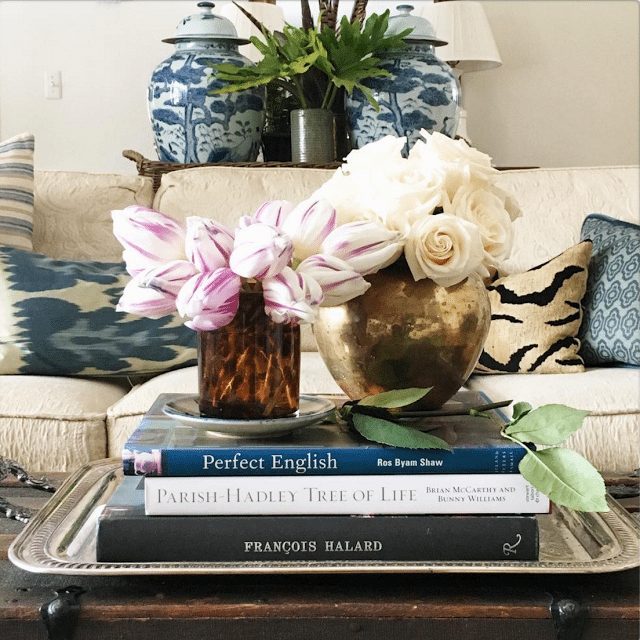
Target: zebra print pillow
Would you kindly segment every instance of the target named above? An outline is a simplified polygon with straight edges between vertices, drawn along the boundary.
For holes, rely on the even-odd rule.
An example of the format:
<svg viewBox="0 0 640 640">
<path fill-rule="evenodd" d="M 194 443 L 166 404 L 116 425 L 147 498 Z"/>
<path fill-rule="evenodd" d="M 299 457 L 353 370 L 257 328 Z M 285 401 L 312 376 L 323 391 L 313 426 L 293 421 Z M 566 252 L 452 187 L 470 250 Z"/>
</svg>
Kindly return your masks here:
<svg viewBox="0 0 640 640">
<path fill-rule="evenodd" d="M 577 337 L 582 318 L 581 302 L 585 294 L 591 250 L 591 241 L 584 241 L 570 248 L 555 258 L 526 272 L 499 278 L 487 287 L 491 303 L 492 317 L 490 330 L 483 351 L 476 369 L 476 373 L 570 373 L 584 371 L 584 363 L 579 354 L 580 342 Z"/>
</svg>

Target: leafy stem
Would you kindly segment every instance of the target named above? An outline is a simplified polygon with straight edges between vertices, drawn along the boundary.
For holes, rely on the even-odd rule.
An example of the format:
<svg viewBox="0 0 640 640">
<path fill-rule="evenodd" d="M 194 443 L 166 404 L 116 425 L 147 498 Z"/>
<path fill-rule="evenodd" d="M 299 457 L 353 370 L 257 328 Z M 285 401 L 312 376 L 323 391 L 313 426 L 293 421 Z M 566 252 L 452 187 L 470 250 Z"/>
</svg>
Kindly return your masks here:
<svg viewBox="0 0 640 640">
<path fill-rule="evenodd" d="M 299 102 L 302 109 L 308 109 L 308 104 L 300 78 L 301 77 L 295 74 L 292 78 L 295 88 L 294 94 Z"/>
<path fill-rule="evenodd" d="M 556 446 L 581 427 L 588 412 L 557 404 L 544 405 L 534 410 L 530 404 L 520 401 L 514 407 L 512 420 L 503 427 L 500 433 L 502 437 L 523 447 L 528 451 L 519 464 L 519 471 L 526 480 L 555 503 L 580 511 L 608 511 L 604 481 L 598 471 L 584 458 L 574 451 Z M 531 449 L 527 442 L 548 447 L 541 450 Z"/>
<path fill-rule="evenodd" d="M 504 428 L 500 432 L 500 435 L 506 439 L 519 445 L 523 448 L 528 452 L 530 451 L 530 448 L 524 443 L 517 439 L 506 434 Z M 504 427 L 506 428 L 510 423 L 506 423 L 508 424 Z"/>
<path fill-rule="evenodd" d="M 581 511 L 607 511 L 606 490 L 601 474 L 585 459 L 575 451 L 556 446 L 581 427 L 588 412 L 557 404 L 544 405 L 534 410 L 529 403 L 519 402 L 514 405 L 512 419 L 499 430 L 501 437 L 522 447 L 526 452 L 519 464 L 519 472 L 530 484 L 557 504 Z M 461 415 L 484 416 L 485 412 L 512 403 L 508 401 L 452 411 L 408 411 L 402 409 L 423 398 L 431 390 L 424 388 L 411 388 L 381 393 L 345 403 L 338 411 L 338 415 L 366 439 L 391 446 L 416 449 L 451 449 L 448 443 L 432 434 L 398 423 L 402 419 L 418 417 L 427 418 L 439 415 Z M 532 445 L 541 445 L 546 448 L 539 450 Z"/>
<path fill-rule="evenodd" d="M 414 449 L 441 449 L 450 450 L 449 443 L 431 434 L 423 432 L 417 429 L 399 424 L 395 419 L 391 410 L 414 403 L 426 395 L 431 390 L 427 388 L 410 388 L 380 393 L 376 395 L 366 397 L 358 402 L 345 403 L 339 411 L 339 415 L 351 425 L 360 435 L 371 441 L 392 446 Z"/>
<path fill-rule="evenodd" d="M 253 66 L 238 66 L 230 63 L 212 64 L 216 77 L 223 85 L 211 90 L 213 94 L 236 92 L 277 82 L 297 97 L 302 108 L 315 107 L 330 110 L 341 88 L 349 95 L 355 90 L 360 90 L 375 108 L 379 108 L 370 89 L 364 83 L 370 79 L 389 76 L 389 72 L 381 67 L 379 55 L 385 51 L 401 49 L 404 45 L 404 38 L 410 33 L 411 28 L 397 34 L 387 35 L 389 11 L 372 15 L 362 24 L 357 20 L 350 22 L 346 15 L 342 19 L 338 29 L 333 29 L 326 25 L 316 28 L 307 27 L 299 28 L 285 23 L 282 32 L 271 32 L 248 12 L 243 10 L 244 14 L 261 30 L 263 40 L 253 36 L 250 41 L 264 57 Z"/>
<path fill-rule="evenodd" d="M 338 87 L 333 84 L 329 84 L 325 93 L 323 101 L 320 108 L 330 110 L 334 104 L 336 96 L 338 91 Z"/>
</svg>

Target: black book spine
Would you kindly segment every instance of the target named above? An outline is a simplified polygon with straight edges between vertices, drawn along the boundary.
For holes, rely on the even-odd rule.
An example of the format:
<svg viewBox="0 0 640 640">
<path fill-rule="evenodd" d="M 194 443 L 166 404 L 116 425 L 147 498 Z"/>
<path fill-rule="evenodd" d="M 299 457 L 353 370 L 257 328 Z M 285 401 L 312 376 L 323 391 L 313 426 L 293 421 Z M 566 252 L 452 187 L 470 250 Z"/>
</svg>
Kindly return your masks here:
<svg viewBox="0 0 640 640">
<path fill-rule="evenodd" d="M 207 517 L 146 516 L 139 514 L 128 517 L 110 515 L 108 509 L 100 519 L 97 540 L 97 560 L 103 562 L 215 561 L 220 562 L 253 561 L 429 561 L 538 560 L 538 526 L 535 517 L 514 515 L 496 516 L 435 516 L 431 515 L 393 516 L 241 516 Z"/>
</svg>

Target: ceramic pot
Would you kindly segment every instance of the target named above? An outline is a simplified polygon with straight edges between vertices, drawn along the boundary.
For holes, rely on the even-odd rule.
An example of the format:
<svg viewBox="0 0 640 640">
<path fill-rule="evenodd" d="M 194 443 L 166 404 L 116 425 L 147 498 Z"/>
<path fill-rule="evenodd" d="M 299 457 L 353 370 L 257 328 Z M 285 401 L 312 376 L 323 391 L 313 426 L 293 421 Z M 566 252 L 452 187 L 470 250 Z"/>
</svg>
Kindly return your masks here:
<svg viewBox="0 0 640 640">
<path fill-rule="evenodd" d="M 156 67 L 152 74 L 148 90 L 148 107 L 158 156 L 161 161 L 180 163 L 202 163 L 255 161 L 260 148 L 265 106 L 265 91 L 263 87 L 227 94 L 210 94 L 224 85 L 216 79 L 212 64 L 228 63 L 243 67 L 253 64 L 238 52 L 238 46 L 249 42 L 238 37 L 233 25 L 228 19 L 212 14 L 213 3 L 199 2 L 203 12 L 186 17 L 178 26 L 175 37 L 162 40 L 176 45 L 175 52 Z"/>
<path fill-rule="evenodd" d="M 203 416 L 233 419 L 257 419 L 286 417 L 298 410 L 300 369 L 300 328 L 296 325 L 274 323 L 265 313 L 262 291 L 241 291 L 239 309 L 231 323 L 217 330 L 198 332 L 199 409 Z"/>
<path fill-rule="evenodd" d="M 291 112 L 291 145 L 293 162 L 320 164 L 333 162 L 336 157 L 336 137 L 334 119 L 334 115 L 331 111 L 323 109 L 296 109 Z"/>
<path fill-rule="evenodd" d="M 459 84 L 451 68 L 437 57 L 434 48 L 447 43 L 436 38 L 430 23 L 425 19 L 410 15 L 411 5 L 402 5 L 397 8 L 401 13 L 390 19 L 388 33 L 400 33 L 406 28 L 414 29 L 406 39 L 406 48 L 381 55 L 380 67 L 388 71 L 391 76 L 367 80 L 364 84 L 371 89 L 381 109 L 377 112 L 369 103 L 361 92 L 356 90 L 346 99 L 346 111 L 352 144 L 356 149 L 387 135 L 407 136 L 406 154 L 420 136 L 420 130 L 436 131 L 454 139 L 459 117 Z"/>
<path fill-rule="evenodd" d="M 489 329 L 491 313 L 488 295 L 481 279 L 475 275 L 455 286 L 444 288 L 427 279 L 415 282 L 403 257 L 389 267 L 366 277 L 372 286 L 365 294 L 338 306 L 320 308 L 319 316 L 314 325 L 314 331 L 319 351 L 332 376 L 351 400 L 389 390 L 413 387 L 432 387 L 432 391 L 415 407 L 427 409 L 439 408 L 466 382 L 479 358 Z"/>
</svg>

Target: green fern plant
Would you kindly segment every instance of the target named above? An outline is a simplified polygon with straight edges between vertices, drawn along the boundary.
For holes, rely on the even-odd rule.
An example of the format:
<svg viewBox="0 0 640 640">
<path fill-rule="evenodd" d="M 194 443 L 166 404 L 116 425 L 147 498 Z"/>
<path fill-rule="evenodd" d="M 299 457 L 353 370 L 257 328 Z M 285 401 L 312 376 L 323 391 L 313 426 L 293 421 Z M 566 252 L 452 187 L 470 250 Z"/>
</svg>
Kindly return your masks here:
<svg viewBox="0 0 640 640">
<path fill-rule="evenodd" d="M 218 78 L 225 82 L 224 86 L 213 93 L 229 93 L 272 83 L 284 88 L 296 97 L 301 107 L 331 109 L 341 87 L 349 94 L 355 89 L 359 89 L 377 110 L 378 106 L 371 92 L 364 83 L 369 78 L 389 76 L 389 72 L 381 68 L 379 54 L 390 49 L 401 49 L 404 45 L 404 38 L 410 33 L 410 29 L 394 35 L 385 35 L 388 26 L 389 10 L 381 14 L 373 14 L 362 25 L 359 21 L 350 22 L 346 16 L 342 18 L 337 31 L 327 26 L 316 28 L 301 28 L 286 24 L 282 32 L 272 32 L 255 20 L 264 35 L 264 41 L 252 36 L 251 41 L 264 57 L 255 66 L 241 67 L 230 64 L 212 65 Z M 317 72 L 325 78 L 324 87 L 318 92 Z M 308 90 L 311 84 L 315 84 L 315 91 Z"/>
</svg>

